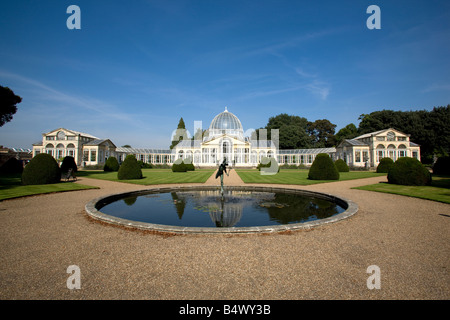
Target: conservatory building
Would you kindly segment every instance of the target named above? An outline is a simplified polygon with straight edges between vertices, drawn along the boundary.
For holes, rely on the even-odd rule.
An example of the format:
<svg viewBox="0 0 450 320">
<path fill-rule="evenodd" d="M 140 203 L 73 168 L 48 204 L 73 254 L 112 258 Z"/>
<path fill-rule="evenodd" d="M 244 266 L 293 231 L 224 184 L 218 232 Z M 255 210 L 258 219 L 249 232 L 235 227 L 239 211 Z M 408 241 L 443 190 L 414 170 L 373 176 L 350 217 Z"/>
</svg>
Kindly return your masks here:
<svg viewBox="0 0 450 320">
<path fill-rule="evenodd" d="M 416 143 L 411 142 L 408 135 L 394 129 L 387 129 L 359 136 L 353 139 L 346 139 L 335 148 L 325 148 L 278 150 L 277 132 L 270 132 L 274 141 L 267 139 L 267 133 L 264 129 L 259 131 L 259 139 L 244 134 L 244 129 L 238 117 L 226 109 L 214 117 L 209 127 L 201 137 L 189 138 L 185 135 L 173 149 L 154 149 L 117 147 L 110 139 L 101 139 L 86 133 L 61 128 L 42 134 L 42 140 L 33 145 L 33 156 L 39 153 L 48 153 L 60 161 L 66 156 L 73 156 L 78 166 L 102 166 L 108 157 L 113 156 L 117 158 L 121 164 L 128 154 L 136 155 L 137 160 L 154 165 L 172 165 L 176 160 L 181 159 L 186 162 L 191 162 L 197 167 L 217 167 L 225 158 L 230 167 L 240 167 L 255 168 L 260 162 L 263 157 L 275 158 L 279 165 L 311 165 L 318 153 L 328 153 L 333 160 L 342 159 L 351 167 L 376 167 L 382 157 L 391 157 L 394 161 L 399 157 L 405 156 L 414 157 L 420 160 L 420 148 Z"/>
</svg>

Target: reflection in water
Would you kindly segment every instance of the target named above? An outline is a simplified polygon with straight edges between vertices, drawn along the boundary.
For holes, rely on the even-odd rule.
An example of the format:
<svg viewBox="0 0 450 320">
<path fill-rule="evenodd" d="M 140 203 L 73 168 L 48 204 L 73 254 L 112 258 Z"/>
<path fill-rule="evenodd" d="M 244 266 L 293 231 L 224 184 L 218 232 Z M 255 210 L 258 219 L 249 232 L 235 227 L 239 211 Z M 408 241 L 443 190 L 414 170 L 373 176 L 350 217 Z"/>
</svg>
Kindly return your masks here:
<svg viewBox="0 0 450 320">
<path fill-rule="evenodd" d="M 344 211 L 344 209 L 332 202 L 313 197 L 290 193 L 225 190 L 223 199 L 219 190 L 195 190 L 191 191 L 175 191 L 168 193 L 153 193 L 136 197 L 130 197 L 109 204 L 102 208 L 103 212 L 114 216 L 131 220 L 160 224 L 193 227 L 242 227 L 297 223 L 326 218 Z"/>
<path fill-rule="evenodd" d="M 311 197 L 301 196 L 297 194 L 247 191 L 225 191 L 223 198 L 218 191 L 207 190 L 209 191 L 181 192 L 176 192 L 177 196 L 175 205 L 178 213 L 180 202 L 184 207 L 189 200 L 193 201 L 194 209 L 203 212 L 207 212 L 216 227 L 233 227 L 240 221 L 243 215 L 244 208 L 251 208 L 256 211 L 267 212 L 270 220 L 280 224 L 286 224 L 326 218 L 339 213 L 339 208 L 336 204 L 329 201 Z"/>
</svg>

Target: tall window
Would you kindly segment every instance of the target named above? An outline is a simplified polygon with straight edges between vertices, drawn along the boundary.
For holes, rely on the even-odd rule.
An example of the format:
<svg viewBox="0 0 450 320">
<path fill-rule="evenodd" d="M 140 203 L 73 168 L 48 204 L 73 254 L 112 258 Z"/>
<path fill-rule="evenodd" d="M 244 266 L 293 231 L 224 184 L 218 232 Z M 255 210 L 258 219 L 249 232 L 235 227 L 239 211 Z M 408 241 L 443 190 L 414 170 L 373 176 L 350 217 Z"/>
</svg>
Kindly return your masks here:
<svg viewBox="0 0 450 320">
<path fill-rule="evenodd" d="M 357 149 L 356 151 L 355 149 L 355 162 L 361 162 L 361 150 Z"/>
<path fill-rule="evenodd" d="M 96 160 L 96 150 L 91 150 L 90 161 L 95 162 Z"/>
</svg>

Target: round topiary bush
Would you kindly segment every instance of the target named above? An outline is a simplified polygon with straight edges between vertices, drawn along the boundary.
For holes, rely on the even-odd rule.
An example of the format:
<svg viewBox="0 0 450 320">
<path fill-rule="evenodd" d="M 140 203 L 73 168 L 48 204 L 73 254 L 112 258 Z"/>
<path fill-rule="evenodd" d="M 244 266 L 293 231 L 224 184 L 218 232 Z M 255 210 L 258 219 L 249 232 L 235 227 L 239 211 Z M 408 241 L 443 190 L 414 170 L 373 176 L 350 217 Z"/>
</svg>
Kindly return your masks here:
<svg viewBox="0 0 450 320">
<path fill-rule="evenodd" d="M 395 161 L 395 162 L 390 169 L 387 176 L 388 182 L 392 184 L 407 185 L 413 185 L 417 186 L 424 185 L 431 185 L 431 175 L 428 169 L 418 160 L 414 158 L 406 157 L 402 157 Z"/>
<path fill-rule="evenodd" d="M 64 174 L 68 172 L 71 167 L 72 171 L 72 172 L 76 173 L 77 171 L 77 166 L 75 161 L 73 157 L 71 156 L 66 156 L 63 160 L 62 164 L 61 165 L 61 173 Z"/>
<path fill-rule="evenodd" d="M 18 160 L 14 157 L 10 158 L 0 167 L 0 173 L 5 174 L 13 174 L 22 173 L 23 171 L 23 166 L 22 162 Z"/>
<path fill-rule="evenodd" d="M 181 158 L 179 158 L 173 163 L 172 167 L 172 171 L 175 172 L 186 172 L 188 168 Z"/>
<path fill-rule="evenodd" d="M 343 159 L 339 159 L 334 162 L 334 163 L 336 167 L 339 172 L 349 172 L 349 168 L 345 161 Z"/>
<path fill-rule="evenodd" d="M 394 162 L 391 158 L 387 158 L 387 157 L 381 159 L 378 166 L 377 167 L 376 172 L 379 173 L 388 173 L 390 168 L 391 168 L 394 163 Z"/>
<path fill-rule="evenodd" d="M 138 163 L 136 157 L 133 155 L 128 155 L 125 159 L 125 160 L 120 167 L 118 171 L 118 179 L 121 180 L 140 179 L 144 176 L 142 176 L 142 171 L 139 164 Z"/>
<path fill-rule="evenodd" d="M 32 158 L 31 160 L 25 167 L 22 174 L 22 184 L 27 185 L 50 184 L 59 182 L 61 178 L 61 172 L 59 167 L 55 159 L 50 155 L 45 153 L 41 153 Z"/>
<path fill-rule="evenodd" d="M 315 180 L 339 180 L 339 172 L 335 165 L 333 161 L 327 153 L 321 153 L 316 156 L 314 161 L 309 171 L 308 175 L 308 179 Z"/>
<path fill-rule="evenodd" d="M 103 170 L 107 172 L 111 172 L 118 171 L 119 169 L 119 163 L 117 159 L 115 157 L 111 156 L 106 160 Z"/>
<path fill-rule="evenodd" d="M 442 156 L 444 157 L 439 157 L 436 162 L 433 166 L 433 172 L 434 174 L 445 175 L 450 175 L 450 156 Z"/>
</svg>

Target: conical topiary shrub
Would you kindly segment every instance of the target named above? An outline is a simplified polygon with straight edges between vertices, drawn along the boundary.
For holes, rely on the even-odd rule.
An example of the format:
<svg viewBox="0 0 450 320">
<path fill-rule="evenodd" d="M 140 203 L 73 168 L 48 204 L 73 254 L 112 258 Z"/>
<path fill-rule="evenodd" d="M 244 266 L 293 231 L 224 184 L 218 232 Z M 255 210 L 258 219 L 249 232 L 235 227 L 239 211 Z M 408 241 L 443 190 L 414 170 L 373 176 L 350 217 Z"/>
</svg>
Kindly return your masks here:
<svg viewBox="0 0 450 320">
<path fill-rule="evenodd" d="M 349 168 L 345 161 L 343 159 L 339 159 L 334 162 L 334 163 L 336 167 L 339 172 L 349 172 Z"/>
<path fill-rule="evenodd" d="M 70 168 L 71 170 L 72 168 L 72 172 L 76 173 L 77 171 L 77 166 L 75 161 L 73 157 L 71 156 L 66 156 L 63 160 L 62 164 L 61 165 L 61 173 L 64 174 L 68 172 Z"/>
<path fill-rule="evenodd" d="M 390 168 L 391 168 L 394 163 L 394 162 L 391 158 L 385 157 L 387 158 L 381 158 L 376 170 L 377 173 L 388 173 Z"/>
<path fill-rule="evenodd" d="M 118 171 L 119 169 L 119 165 L 118 161 L 115 157 L 111 156 L 106 160 L 103 170 L 104 168 L 104 171 L 111 172 Z"/>
<path fill-rule="evenodd" d="M 418 160 L 414 158 L 406 157 L 402 157 L 397 159 L 389 170 L 387 177 L 389 184 L 408 185 L 413 185 L 418 186 L 431 184 L 431 174 L 427 168 Z"/>
<path fill-rule="evenodd" d="M 142 176 L 142 171 L 134 155 L 128 155 L 125 160 L 120 167 L 118 171 L 118 179 L 121 180 L 140 179 L 144 176 Z"/>
<path fill-rule="evenodd" d="M 51 184 L 60 182 L 61 176 L 60 169 L 55 159 L 51 155 L 44 153 L 42 153 L 35 156 L 25 167 L 22 174 L 22 184 L 28 185 Z"/>
<path fill-rule="evenodd" d="M 308 175 L 308 179 L 315 180 L 339 180 L 339 173 L 333 161 L 327 153 L 321 153 L 316 156 L 314 161 L 309 171 Z"/>
</svg>

